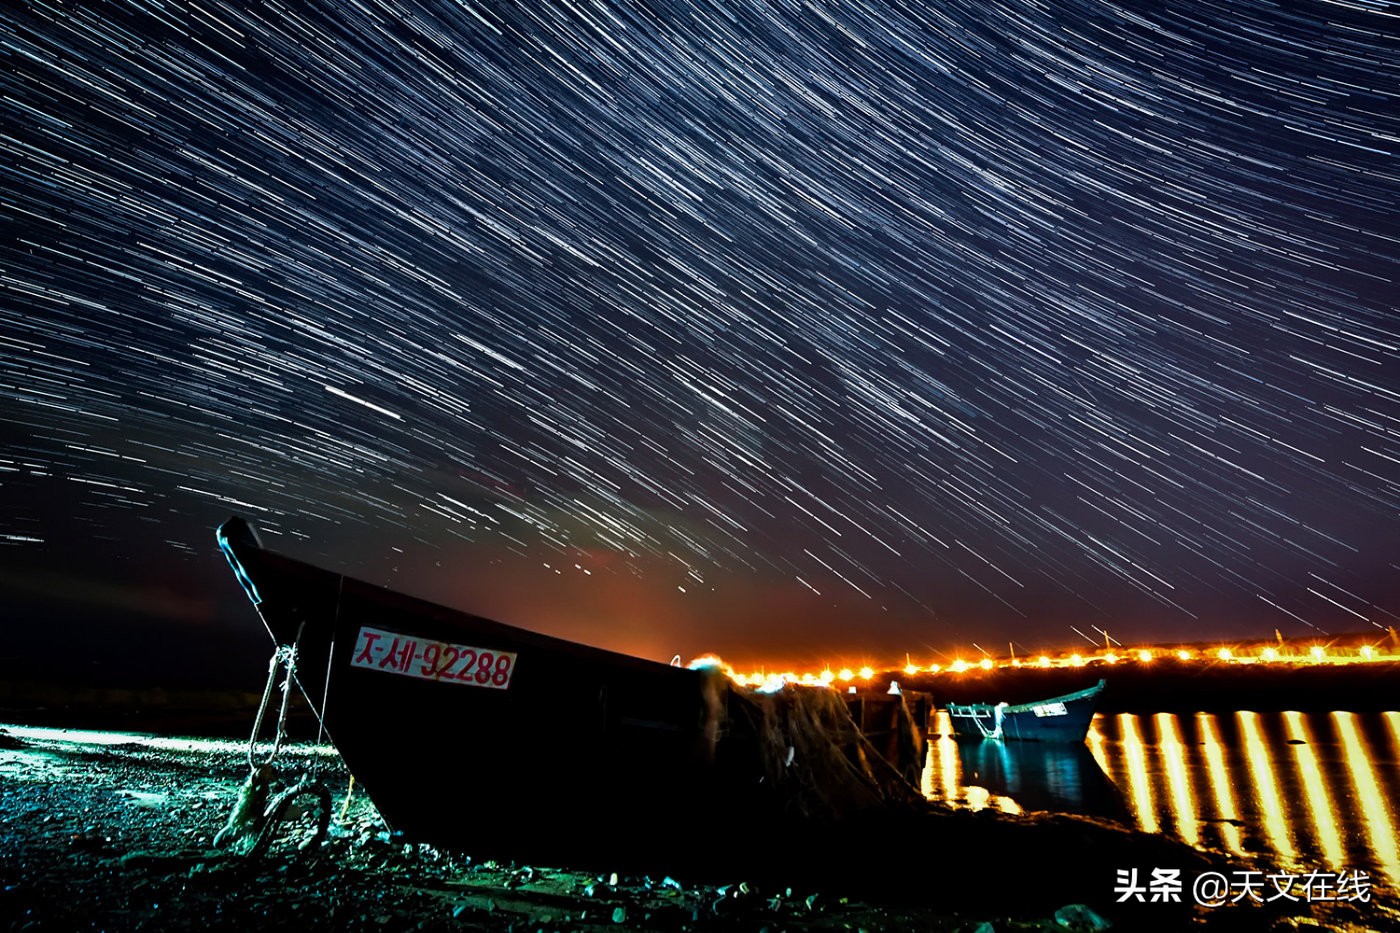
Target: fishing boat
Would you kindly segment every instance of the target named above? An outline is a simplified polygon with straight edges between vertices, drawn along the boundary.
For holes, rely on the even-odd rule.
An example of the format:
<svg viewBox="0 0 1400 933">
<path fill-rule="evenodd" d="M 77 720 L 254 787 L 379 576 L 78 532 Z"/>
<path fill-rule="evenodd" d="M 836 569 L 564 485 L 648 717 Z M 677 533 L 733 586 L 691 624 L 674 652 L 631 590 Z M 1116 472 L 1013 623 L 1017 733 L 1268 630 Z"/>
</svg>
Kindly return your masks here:
<svg viewBox="0 0 1400 933">
<path fill-rule="evenodd" d="M 308 564 L 263 548 L 252 525 L 235 517 L 218 528 L 217 541 L 245 592 L 255 606 L 287 670 L 287 692 L 295 685 L 388 825 L 405 838 L 484 857 L 610 867 L 699 864 L 719 842 L 714 826 L 770 825 L 774 816 L 796 820 L 839 801 L 850 810 L 922 799 L 860 736 L 839 693 L 795 688 L 771 697 L 737 689 L 722 672 L 660 663 L 548 636 L 431 603 Z"/>
<path fill-rule="evenodd" d="M 1098 698 L 1106 683 L 1101 679 L 1096 685 L 1070 694 L 1022 704 L 997 703 L 949 704 L 947 709 L 955 736 L 959 738 L 1077 743 L 1083 741 L 1093 717 Z"/>
</svg>

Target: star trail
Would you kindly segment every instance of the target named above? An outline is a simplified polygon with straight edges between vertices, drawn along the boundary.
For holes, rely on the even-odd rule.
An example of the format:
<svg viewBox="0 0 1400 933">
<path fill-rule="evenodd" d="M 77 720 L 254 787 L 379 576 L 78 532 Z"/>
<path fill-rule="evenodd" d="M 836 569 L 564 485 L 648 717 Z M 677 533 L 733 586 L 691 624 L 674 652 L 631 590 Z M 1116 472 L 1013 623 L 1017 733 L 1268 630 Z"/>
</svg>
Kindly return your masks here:
<svg viewBox="0 0 1400 933">
<path fill-rule="evenodd" d="M 4 236 L 0 244 L 0 571 L 27 613 L 90 614 L 130 601 L 173 624 L 240 600 L 214 545 L 212 527 L 233 512 L 257 522 L 270 546 L 376 582 L 545 631 L 660 658 L 711 650 L 736 658 L 880 656 L 982 643 L 1062 644 L 1091 624 L 1126 639 L 1383 629 L 1400 621 L 1400 17 L 1387 2 L 997 3 L 560 4 L 355 2 L 209 3 L 24 3 L 0 13 Z"/>
</svg>

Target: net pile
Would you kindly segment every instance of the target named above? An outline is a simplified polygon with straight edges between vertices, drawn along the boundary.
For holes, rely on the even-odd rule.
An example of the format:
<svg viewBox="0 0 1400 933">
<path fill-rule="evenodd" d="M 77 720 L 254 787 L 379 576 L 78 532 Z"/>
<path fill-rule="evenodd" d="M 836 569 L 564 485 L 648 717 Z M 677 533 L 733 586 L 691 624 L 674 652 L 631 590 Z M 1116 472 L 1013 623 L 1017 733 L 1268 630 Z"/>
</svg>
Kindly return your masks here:
<svg viewBox="0 0 1400 933">
<path fill-rule="evenodd" d="M 845 698 L 834 690 L 789 684 L 772 693 L 730 685 L 727 706 L 727 728 L 721 746 L 741 755 L 745 749 L 754 759 L 758 781 L 770 803 L 789 816 L 834 823 L 871 810 L 926 806 L 921 793 L 874 746 L 851 717 Z M 910 721 L 906 710 L 903 720 Z"/>
</svg>

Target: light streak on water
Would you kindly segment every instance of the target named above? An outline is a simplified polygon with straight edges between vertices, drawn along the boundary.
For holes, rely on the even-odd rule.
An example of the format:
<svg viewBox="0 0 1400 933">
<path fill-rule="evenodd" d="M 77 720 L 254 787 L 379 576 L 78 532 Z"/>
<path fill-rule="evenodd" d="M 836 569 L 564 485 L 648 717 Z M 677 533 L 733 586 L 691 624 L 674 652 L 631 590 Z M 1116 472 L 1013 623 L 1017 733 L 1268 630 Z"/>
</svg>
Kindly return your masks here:
<svg viewBox="0 0 1400 933">
<path fill-rule="evenodd" d="M 1009 797 L 1003 796 L 998 796 L 994 798 L 995 804 L 1002 812 L 1012 814 L 1019 814 L 1025 812 L 1015 800 Z"/>
<path fill-rule="evenodd" d="M 1381 790 L 1358 731 L 1355 714 L 1347 712 L 1333 712 L 1332 717 L 1341 740 L 1346 762 L 1356 793 L 1355 798 L 1365 817 L 1364 825 L 1379 865 L 1392 885 L 1400 889 L 1400 849 L 1397 845 L 1397 831 L 1392 814 L 1393 804 L 1388 803 Z"/>
<path fill-rule="evenodd" d="M 1312 733 L 1301 714 L 1295 711 L 1284 713 L 1289 738 L 1294 742 L 1293 749 L 1305 792 L 1304 799 L 1329 869 L 1340 870 L 1346 867 L 1346 857 L 1334 816 L 1334 808 L 1312 747 Z"/>
<path fill-rule="evenodd" d="M 1102 716 L 1097 714 L 1091 723 L 1087 738 L 1088 746 L 1091 754 L 1101 770 L 1106 773 L 1109 771 L 1104 749 L 1105 738 L 1099 727 L 1099 722 Z"/>
<path fill-rule="evenodd" d="M 1160 828 L 1153 800 L 1152 788 L 1147 776 L 1144 745 L 1138 733 L 1137 717 L 1130 714 L 1121 714 L 1119 718 L 1121 727 L 1123 751 L 1126 763 L 1132 808 L 1140 828 L 1148 832 L 1157 832 Z"/>
<path fill-rule="evenodd" d="M 979 785 L 970 785 L 962 789 L 966 808 L 975 813 L 985 809 L 992 802 L 992 795 L 986 788 Z"/>
<path fill-rule="evenodd" d="M 956 802 L 960 797 L 961 768 L 956 741 L 952 737 L 951 719 L 946 712 L 940 712 L 937 719 L 939 732 L 943 738 L 938 740 L 938 750 L 941 767 L 943 799 L 951 803 Z"/>
<path fill-rule="evenodd" d="M 1224 844 L 1231 853 L 1238 855 L 1244 854 L 1239 827 L 1232 822 L 1222 821 L 1238 821 L 1239 817 L 1218 734 L 1218 726 L 1214 714 L 1199 713 L 1198 720 L 1211 788 L 1215 801 L 1221 837 Z"/>
<path fill-rule="evenodd" d="M 1297 857 L 1297 851 L 1293 841 L 1291 827 L 1283 812 L 1269 752 L 1262 737 L 1257 713 L 1242 711 L 1236 714 L 1248 757 L 1248 768 L 1255 790 L 1257 800 L 1262 811 L 1260 817 L 1273 849 L 1291 862 Z"/>
<path fill-rule="evenodd" d="M 1192 784 L 1188 775 L 1185 753 L 1177 728 L 1176 718 L 1170 714 L 1160 713 L 1156 715 L 1159 738 L 1158 743 L 1168 780 L 1169 796 L 1177 832 L 1184 840 L 1193 845 L 1200 845 L 1200 835 Z"/>
<path fill-rule="evenodd" d="M 1065 748 L 1013 742 L 968 745 L 941 739 L 923 781 L 953 806 L 1079 812 L 1123 821 L 1149 832 L 1173 832 L 1194 845 L 1221 848 L 1266 872 L 1365 871 L 1371 876 L 1376 898 L 1390 902 L 1400 889 L 1400 712 L 1360 714 L 1242 713 L 1225 716 L 1203 713 L 1189 717 L 1155 713 L 1149 721 L 1130 713 L 1097 717 L 1078 753 L 1077 769 Z M 1078 785 L 1052 788 L 1059 793 L 1037 800 L 1038 782 Z M 1203 821 L 1219 829 L 1217 833 L 1200 828 Z M 964 780 L 986 786 L 963 787 Z"/>
</svg>

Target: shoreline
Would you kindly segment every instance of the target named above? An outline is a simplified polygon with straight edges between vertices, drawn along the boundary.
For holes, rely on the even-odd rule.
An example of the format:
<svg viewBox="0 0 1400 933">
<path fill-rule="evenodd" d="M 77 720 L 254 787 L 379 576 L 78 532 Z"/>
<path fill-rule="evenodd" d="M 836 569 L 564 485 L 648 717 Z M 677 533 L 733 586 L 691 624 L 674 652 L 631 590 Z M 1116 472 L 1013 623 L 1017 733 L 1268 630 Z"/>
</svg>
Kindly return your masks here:
<svg viewBox="0 0 1400 933">
<path fill-rule="evenodd" d="M 1388 904 L 1290 905 L 1290 910 L 1238 907 L 1214 909 L 1148 903 L 1128 912 L 1114 901 L 1111 864 L 1169 864 L 1183 855 L 1171 839 L 1098 826 L 1094 821 L 944 813 L 929 816 L 928 834 L 914 845 L 890 845 L 911 826 L 872 827 L 869 845 L 828 852 L 830 871 L 811 884 L 758 881 L 746 869 L 792 856 L 784 840 L 748 839 L 740 826 L 677 831 L 733 833 L 734 869 L 727 877 L 706 879 L 630 876 L 474 860 L 389 836 L 364 793 L 345 796 L 350 779 L 338 757 L 302 744 L 285 748 L 282 761 L 293 769 L 318 768 L 340 815 L 327 842 L 301 854 L 290 841 L 275 842 L 265 858 L 248 859 L 211 846 L 247 771 L 244 742 L 154 741 L 134 734 L 36 734 L 37 730 L 0 726 L 0 814 L 3 818 L 1 915 L 11 929 L 409 929 L 524 929 L 769 930 L 914 929 L 948 932 L 1078 929 L 1071 918 L 1082 904 L 1126 930 L 1290 930 L 1317 920 L 1334 929 L 1400 931 L 1400 914 Z M 1053 860 L 1084 859 L 1081 871 L 1061 872 L 1047 900 L 1027 894 L 1034 872 L 1049 874 Z M 978 874 L 1001 872 L 995 884 L 977 884 Z M 1114 850 L 1094 863 L 1093 848 Z"/>
<path fill-rule="evenodd" d="M 1123 662 L 1113 665 L 1096 662 L 1078 668 L 982 670 L 974 667 L 962 672 L 921 673 L 884 672 L 856 686 L 858 692 L 883 692 L 893 680 L 904 690 L 929 693 L 938 709 L 950 702 L 1026 702 L 1078 690 L 1102 677 L 1109 682 L 1096 707 L 1099 714 L 1229 712 L 1238 710 L 1320 712 L 1391 712 L 1399 709 L 1393 685 L 1400 681 L 1400 662 L 1307 667 L 1184 663 L 1165 657 L 1149 667 Z M 111 684 L 35 677 L 16 671 L 0 680 L 0 720 L 45 725 L 117 729 L 216 736 L 246 736 L 261 698 L 259 677 L 249 681 L 247 688 Z"/>
</svg>

